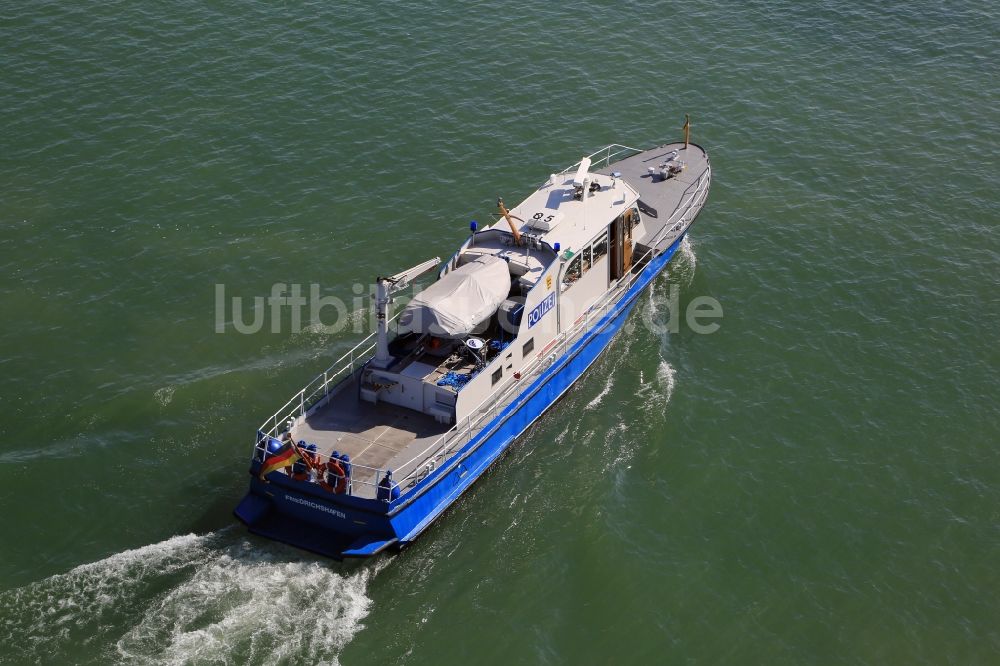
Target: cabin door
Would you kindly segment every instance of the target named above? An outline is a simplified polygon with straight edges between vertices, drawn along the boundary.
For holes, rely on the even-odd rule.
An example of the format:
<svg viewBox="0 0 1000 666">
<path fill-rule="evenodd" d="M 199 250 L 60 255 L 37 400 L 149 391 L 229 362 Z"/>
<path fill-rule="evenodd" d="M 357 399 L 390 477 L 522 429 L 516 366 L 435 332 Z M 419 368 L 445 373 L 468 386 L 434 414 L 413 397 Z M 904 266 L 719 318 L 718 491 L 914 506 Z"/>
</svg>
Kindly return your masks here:
<svg viewBox="0 0 1000 666">
<path fill-rule="evenodd" d="M 636 221 L 634 217 L 636 213 L 634 209 L 629 209 L 623 216 L 622 250 L 623 260 L 623 275 L 631 270 L 633 245 L 632 238 L 632 230 L 635 225 Z"/>
<path fill-rule="evenodd" d="M 622 270 L 624 256 L 622 254 L 622 229 L 623 227 L 621 215 L 611 223 L 610 232 L 608 240 L 610 244 L 609 259 L 611 259 L 611 281 L 617 280 L 623 275 Z"/>
</svg>

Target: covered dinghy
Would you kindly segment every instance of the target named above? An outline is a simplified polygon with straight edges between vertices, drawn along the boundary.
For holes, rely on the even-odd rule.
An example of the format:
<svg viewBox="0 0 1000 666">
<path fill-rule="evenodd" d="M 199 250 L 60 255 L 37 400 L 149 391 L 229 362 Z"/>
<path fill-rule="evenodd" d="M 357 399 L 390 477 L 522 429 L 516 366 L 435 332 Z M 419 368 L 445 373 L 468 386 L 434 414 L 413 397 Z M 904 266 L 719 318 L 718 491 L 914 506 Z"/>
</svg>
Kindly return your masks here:
<svg viewBox="0 0 1000 666">
<path fill-rule="evenodd" d="M 511 286 L 511 280 L 507 262 L 492 254 L 480 257 L 448 273 L 444 277 L 421 292 L 409 303 L 400 316 L 399 325 L 417 333 L 427 333 L 440 337 L 458 338 L 467 335 L 494 313 L 507 297 Z"/>
</svg>

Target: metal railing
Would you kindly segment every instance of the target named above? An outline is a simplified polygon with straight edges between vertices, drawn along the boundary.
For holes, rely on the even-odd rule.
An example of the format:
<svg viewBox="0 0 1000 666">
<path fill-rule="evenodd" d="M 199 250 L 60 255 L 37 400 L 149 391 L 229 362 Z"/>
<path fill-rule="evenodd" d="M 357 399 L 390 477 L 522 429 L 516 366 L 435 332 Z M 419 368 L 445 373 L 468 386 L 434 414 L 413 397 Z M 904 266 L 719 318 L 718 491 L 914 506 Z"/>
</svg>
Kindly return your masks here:
<svg viewBox="0 0 1000 666">
<path fill-rule="evenodd" d="M 347 488 L 344 494 L 375 499 L 379 484 L 385 472 L 384 469 L 369 466 L 350 461 L 351 472 L 347 477 Z M 327 480 L 327 464 L 333 459 L 331 454 L 317 452 L 313 454 L 318 468 L 315 475 L 310 474 L 310 480 L 315 483 Z M 263 444 L 258 444 L 255 448 L 255 453 L 261 461 L 266 454 L 266 438 Z"/>
<path fill-rule="evenodd" d="M 626 152 L 631 152 L 632 155 L 644 152 L 643 150 L 619 144 L 609 144 L 609 145 L 596 151 L 585 158 L 591 160 L 591 168 L 597 169 L 612 164 L 612 158 L 616 158 Z M 575 171 L 583 161 L 581 160 L 559 172 L 559 175 L 566 174 Z M 595 161 L 594 158 L 604 152 L 604 156 Z M 620 159 L 616 159 L 613 161 L 620 161 Z"/>
<path fill-rule="evenodd" d="M 258 429 L 265 437 L 275 437 L 281 427 L 287 426 L 289 422 L 304 416 L 323 399 L 330 394 L 330 388 L 352 373 L 366 361 L 377 345 L 371 340 L 376 337 L 377 332 L 373 332 L 352 348 L 298 392 L 261 425 Z M 395 321 L 401 313 L 397 313 L 388 323 Z"/>
<path fill-rule="evenodd" d="M 682 194 L 677 209 L 666 222 L 661 230 L 648 244 L 650 250 L 639 258 L 640 262 L 649 256 L 662 241 L 673 231 L 678 234 L 686 228 L 685 221 L 685 214 L 695 207 L 696 199 L 699 209 L 707 197 L 708 188 L 711 180 L 711 167 L 707 165 L 705 170 L 699 175 L 695 182 L 689 185 Z M 684 196 L 688 196 L 688 201 L 686 207 L 684 203 Z"/>
</svg>

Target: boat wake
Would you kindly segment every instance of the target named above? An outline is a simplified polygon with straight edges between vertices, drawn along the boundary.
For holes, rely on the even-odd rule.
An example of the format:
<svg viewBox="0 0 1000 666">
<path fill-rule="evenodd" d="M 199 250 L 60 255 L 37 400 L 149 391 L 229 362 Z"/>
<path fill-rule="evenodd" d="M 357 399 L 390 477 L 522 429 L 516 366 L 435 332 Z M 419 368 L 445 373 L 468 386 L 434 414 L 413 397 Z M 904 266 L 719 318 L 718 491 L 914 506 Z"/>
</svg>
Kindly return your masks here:
<svg viewBox="0 0 1000 666">
<path fill-rule="evenodd" d="M 202 536 L 188 535 L 121 553 L 26 586 L 0 593 L 0 643 L 9 646 L 0 659 L 18 663 L 42 661 L 125 661 L 131 663 L 170 663 L 211 662 L 228 663 L 300 661 L 308 663 L 337 663 L 337 655 L 361 628 L 372 602 L 366 595 L 369 582 L 386 564 L 384 557 L 364 567 L 337 571 L 334 564 L 310 559 L 296 559 L 294 553 L 253 543 L 222 531 Z"/>
<path fill-rule="evenodd" d="M 583 407 L 585 411 L 597 409 L 602 403 L 605 398 L 611 391 L 614 385 L 616 376 L 627 359 L 626 355 L 616 357 L 612 360 L 608 361 L 610 365 L 606 372 L 607 376 L 605 380 L 604 385 L 600 392 Z M 627 340 L 623 342 L 627 347 L 628 343 Z"/>
<path fill-rule="evenodd" d="M 609 374 L 602 389 L 599 394 L 592 399 L 588 403 L 584 408 L 586 410 L 591 410 L 599 407 L 604 398 L 610 393 L 614 380 L 614 374 Z"/>
<path fill-rule="evenodd" d="M 660 359 L 653 377 L 647 377 L 644 373 L 640 373 L 640 385 L 636 393 L 641 400 L 641 409 L 651 416 L 664 413 L 673 395 L 676 382 L 676 371 L 666 360 Z"/>
<path fill-rule="evenodd" d="M 177 386 L 169 385 L 156 390 L 154 393 L 154 397 L 161 406 L 167 406 L 172 400 Z"/>
<path fill-rule="evenodd" d="M 694 278 L 697 266 L 697 256 L 689 236 L 685 235 L 672 261 L 670 274 L 685 286 L 690 286 Z"/>
<path fill-rule="evenodd" d="M 661 359 L 656 370 L 656 378 L 655 387 L 659 394 L 662 407 L 665 408 L 670 402 L 675 387 L 676 377 L 676 370 L 665 360 Z"/>
<path fill-rule="evenodd" d="M 650 286 L 648 300 L 639 314 L 640 319 L 648 323 L 652 323 L 659 329 L 654 334 L 658 340 L 657 350 L 659 358 L 652 378 L 647 367 L 639 370 L 639 387 L 635 394 L 642 399 L 641 408 L 649 414 L 662 413 L 670 402 L 676 383 L 676 370 L 666 359 L 670 344 L 670 335 L 666 320 L 659 321 L 660 300 L 667 284 L 667 280 L 656 280 Z M 686 279 L 689 283 L 693 276 L 693 268 L 696 264 L 696 258 L 685 236 L 681 249 L 686 249 L 686 264 L 691 272 L 686 278 L 682 274 L 679 279 Z M 678 277 L 678 273 L 672 271 L 670 278 Z M 676 315 L 668 313 L 668 318 Z"/>
<path fill-rule="evenodd" d="M 676 369 L 665 359 L 669 346 L 669 332 L 659 332 L 659 353 L 660 357 L 655 374 L 655 381 L 647 381 L 640 375 L 640 388 L 637 395 L 653 399 L 644 400 L 644 409 L 660 412 L 664 411 L 671 400 L 676 384 Z M 697 265 L 697 256 L 689 236 L 685 236 L 674 258 L 669 275 L 670 280 L 689 286 L 693 281 Z M 647 316 L 651 322 L 658 313 L 657 303 L 664 283 L 658 280 L 650 284 Z"/>
</svg>

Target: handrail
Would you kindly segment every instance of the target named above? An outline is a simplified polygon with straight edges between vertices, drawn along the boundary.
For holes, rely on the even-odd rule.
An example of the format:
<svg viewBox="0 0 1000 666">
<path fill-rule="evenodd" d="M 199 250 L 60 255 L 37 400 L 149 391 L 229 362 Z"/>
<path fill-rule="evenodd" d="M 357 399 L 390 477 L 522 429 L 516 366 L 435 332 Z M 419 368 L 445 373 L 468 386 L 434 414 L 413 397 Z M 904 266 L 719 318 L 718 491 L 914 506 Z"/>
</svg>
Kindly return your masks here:
<svg viewBox="0 0 1000 666">
<path fill-rule="evenodd" d="M 600 153 L 606 151 L 606 155 L 596 163 L 591 164 L 591 168 L 600 168 L 602 162 L 604 166 L 611 164 L 611 157 L 615 157 L 626 151 L 632 151 L 634 155 L 645 151 L 620 144 L 614 143 L 606 146 L 585 157 L 584 159 L 592 159 Z M 578 168 L 583 160 L 580 160 L 557 174 L 562 175 L 570 172 Z M 611 151 L 616 148 L 621 150 L 616 150 L 613 154 Z"/>
<path fill-rule="evenodd" d="M 351 471 L 349 478 L 349 489 L 356 485 L 369 486 L 373 488 L 377 488 L 380 475 L 385 470 L 350 461 Z M 255 447 L 255 455 L 262 457 L 266 454 L 266 440 L 262 439 Z M 322 468 L 324 458 L 327 463 L 332 459 L 332 455 L 317 451 L 314 454 Z M 358 478 L 357 470 L 366 470 L 372 473 L 371 480 L 367 480 Z M 356 495 L 351 488 L 347 494 Z M 325 472 L 320 472 L 321 476 L 325 476 Z"/>
</svg>

